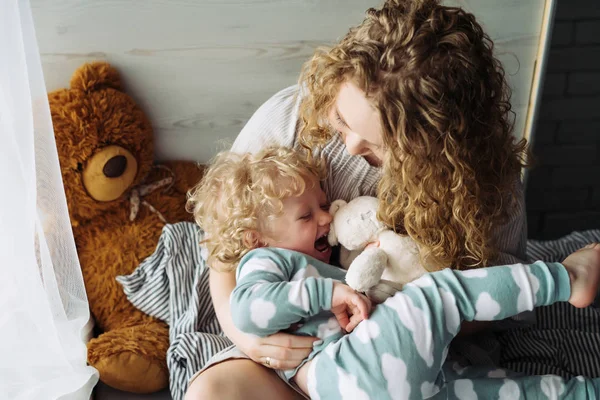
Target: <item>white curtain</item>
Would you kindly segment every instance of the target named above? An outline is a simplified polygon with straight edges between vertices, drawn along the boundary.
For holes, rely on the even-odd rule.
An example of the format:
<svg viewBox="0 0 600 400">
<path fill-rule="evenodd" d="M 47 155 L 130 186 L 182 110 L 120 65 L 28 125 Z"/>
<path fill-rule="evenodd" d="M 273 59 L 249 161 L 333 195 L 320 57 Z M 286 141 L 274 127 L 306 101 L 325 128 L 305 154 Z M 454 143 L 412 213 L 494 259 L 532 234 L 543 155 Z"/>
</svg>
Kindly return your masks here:
<svg viewBox="0 0 600 400">
<path fill-rule="evenodd" d="M 0 399 L 89 399 L 93 387 L 98 379 L 97 371 L 86 365 L 86 351 L 85 342 L 90 332 L 89 310 L 68 216 L 44 82 L 29 2 L 20 0 L 0 0 Z"/>
</svg>

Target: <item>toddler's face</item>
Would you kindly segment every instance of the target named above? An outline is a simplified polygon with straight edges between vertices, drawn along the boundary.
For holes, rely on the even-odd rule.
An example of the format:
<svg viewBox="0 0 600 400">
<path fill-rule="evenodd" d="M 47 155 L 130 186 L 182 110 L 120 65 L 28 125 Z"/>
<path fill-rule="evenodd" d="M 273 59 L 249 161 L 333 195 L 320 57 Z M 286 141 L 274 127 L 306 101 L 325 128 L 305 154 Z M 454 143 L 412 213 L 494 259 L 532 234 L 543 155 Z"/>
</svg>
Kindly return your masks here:
<svg viewBox="0 0 600 400">
<path fill-rule="evenodd" d="M 269 246 L 283 248 L 300 252 L 313 257 L 328 264 L 331 254 L 331 248 L 327 240 L 332 218 L 328 211 L 329 205 L 325 194 L 317 182 L 312 189 L 307 189 L 301 196 L 284 199 L 283 204 L 283 213 L 270 224 L 270 232 L 262 239 Z"/>
</svg>

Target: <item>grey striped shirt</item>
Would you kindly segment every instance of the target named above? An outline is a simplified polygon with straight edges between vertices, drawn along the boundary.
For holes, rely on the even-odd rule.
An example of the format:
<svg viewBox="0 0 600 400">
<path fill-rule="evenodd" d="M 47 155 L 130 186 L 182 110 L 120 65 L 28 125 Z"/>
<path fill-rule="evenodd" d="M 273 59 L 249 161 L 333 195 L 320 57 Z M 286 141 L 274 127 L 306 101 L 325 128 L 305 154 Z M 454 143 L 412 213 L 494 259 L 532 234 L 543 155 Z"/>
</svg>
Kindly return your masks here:
<svg viewBox="0 0 600 400">
<path fill-rule="evenodd" d="M 264 103 L 254 114 L 242 130 L 232 146 L 231 150 L 238 153 L 249 152 L 254 153 L 267 146 L 279 145 L 296 148 L 297 144 L 299 106 L 301 98 L 298 94 L 298 86 L 294 85 L 284 89 L 277 93 Z M 327 159 L 329 171 L 324 189 L 329 200 L 342 199 L 348 201 L 358 196 L 365 195 L 375 196 L 378 182 L 381 174 L 380 169 L 369 165 L 363 157 L 349 155 L 341 138 L 337 134 L 324 149 L 323 154 Z M 502 265 L 523 262 L 526 258 L 525 254 L 527 233 L 523 191 L 520 181 L 518 187 L 518 202 L 511 215 L 507 224 L 499 227 L 495 233 L 495 241 L 500 253 L 494 264 Z"/>
</svg>

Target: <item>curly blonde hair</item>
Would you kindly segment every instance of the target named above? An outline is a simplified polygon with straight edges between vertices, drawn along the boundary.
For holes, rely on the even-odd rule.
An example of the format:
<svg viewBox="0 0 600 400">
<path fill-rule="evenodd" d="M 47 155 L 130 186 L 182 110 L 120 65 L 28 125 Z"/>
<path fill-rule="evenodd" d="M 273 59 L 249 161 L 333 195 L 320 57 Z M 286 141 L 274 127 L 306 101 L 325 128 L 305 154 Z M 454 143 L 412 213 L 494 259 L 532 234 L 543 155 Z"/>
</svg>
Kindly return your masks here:
<svg viewBox="0 0 600 400">
<path fill-rule="evenodd" d="M 234 270 L 236 265 L 247 252 L 261 245 L 246 234 L 253 231 L 263 233 L 268 232 L 270 221 L 283 213 L 283 199 L 302 195 L 306 190 L 318 185 L 325 177 L 325 160 L 283 147 L 270 147 L 256 154 L 238 154 L 231 152 L 222 152 L 215 157 L 200 183 L 188 193 L 186 209 L 193 214 L 196 222 L 204 230 L 206 238 L 203 242 L 208 250 L 208 265 L 222 272 Z"/>
<path fill-rule="evenodd" d="M 341 84 L 350 81 L 362 89 L 381 117 L 385 152 L 382 178 L 378 187 L 378 195 L 382 202 L 377 216 L 397 233 L 409 235 L 419 244 L 427 264 L 462 269 L 486 266 L 497 254 L 492 230 L 509 219 L 510 209 L 516 205 L 516 191 L 521 169 L 526 166 L 527 145 L 525 140 L 516 141 L 512 134 L 514 118 L 510 102 L 511 92 L 506 82 L 503 67 L 493 54 L 493 42 L 472 15 L 459 8 L 442 6 L 435 0 L 389 0 L 379 9 L 369 9 L 362 24 L 353 28 L 334 48 L 318 50 L 303 69 L 299 83 L 308 91 L 301 104 L 301 143 L 308 149 L 322 147 L 334 133 L 327 122 L 327 113 L 333 106 Z"/>
</svg>

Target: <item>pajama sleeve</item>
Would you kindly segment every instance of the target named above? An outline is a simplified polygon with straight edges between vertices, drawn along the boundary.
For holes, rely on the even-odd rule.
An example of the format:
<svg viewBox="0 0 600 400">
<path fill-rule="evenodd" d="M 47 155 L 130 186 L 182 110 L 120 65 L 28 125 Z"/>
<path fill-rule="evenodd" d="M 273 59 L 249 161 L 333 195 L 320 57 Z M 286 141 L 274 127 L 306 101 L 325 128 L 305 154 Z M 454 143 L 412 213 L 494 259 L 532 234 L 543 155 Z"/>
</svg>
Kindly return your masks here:
<svg viewBox="0 0 600 400">
<path fill-rule="evenodd" d="M 283 260 L 277 262 L 270 258 L 251 258 L 244 263 L 240 263 L 238 270 L 237 284 L 230 297 L 232 318 L 236 327 L 242 331 L 260 336 L 267 336 L 288 328 L 292 325 L 331 308 L 331 303 L 333 283 L 332 279 L 312 276 L 306 277 L 294 270 L 293 266 Z"/>
</svg>

